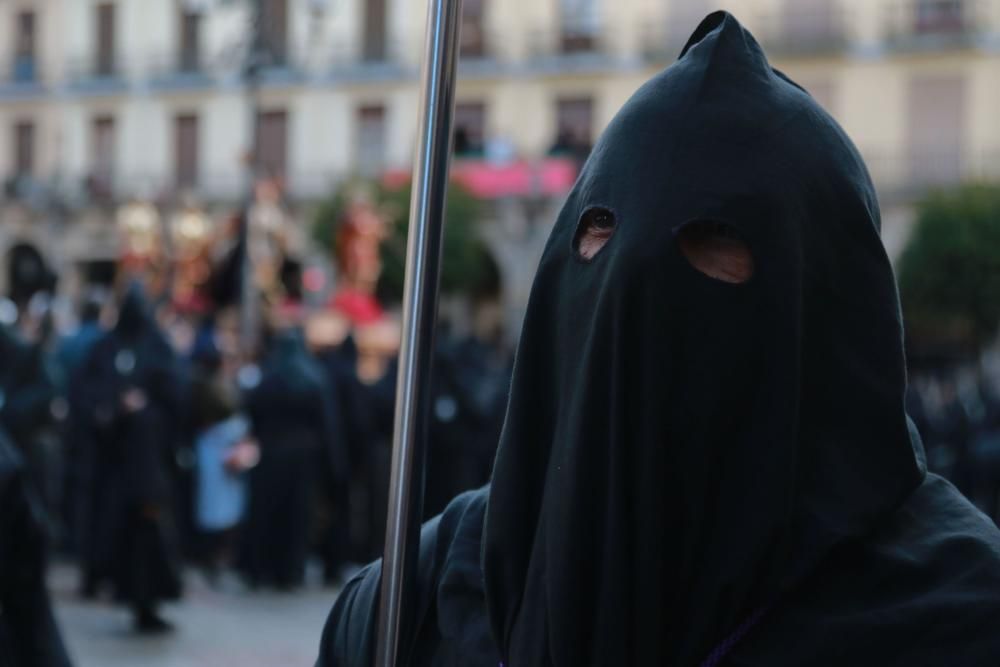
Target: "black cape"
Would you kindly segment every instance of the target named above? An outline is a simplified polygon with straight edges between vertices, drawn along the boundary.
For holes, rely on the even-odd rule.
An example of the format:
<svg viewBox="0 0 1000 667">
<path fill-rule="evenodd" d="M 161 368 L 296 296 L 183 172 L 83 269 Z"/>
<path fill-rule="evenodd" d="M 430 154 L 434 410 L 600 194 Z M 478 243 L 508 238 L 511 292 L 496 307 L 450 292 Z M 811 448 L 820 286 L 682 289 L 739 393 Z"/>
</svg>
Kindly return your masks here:
<svg viewBox="0 0 1000 667">
<path fill-rule="evenodd" d="M 157 600 L 175 598 L 180 595 L 179 548 L 174 513 L 176 470 L 176 448 L 184 426 L 184 376 L 178 359 L 154 320 L 150 306 L 138 285 L 132 285 L 125 295 L 115 327 L 96 342 L 77 377 L 83 386 L 76 389 L 81 433 L 87 439 L 82 456 L 85 468 L 81 501 L 87 508 L 80 520 L 83 534 L 82 559 L 86 575 L 92 582 L 107 578 L 114 580 L 117 597 L 136 606 L 149 606 Z M 124 408 L 122 398 L 129 389 L 139 389 L 146 395 L 146 406 L 132 413 Z"/>
<path fill-rule="evenodd" d="M 290 331 L 280 335 L 272 344 L 264 364 L 260 383 L 245 395 L 245 407 L 261 449 L 260 463 L 249 474 L 250 497 L 244 536 L 242 566 L 252 584 L 273 584 L 283 588 L 302 584 L 313 515 L 314 496 L 318 482 L 342 483 L 347 474 L 347 454 L 345 438 L 340 431 L 342 427 L 337 418 L 332 393 L 321 368 L 308 352 L 299 332 Z"/>
<path fill-rule="evenodd" d="M 0 429 L 0 665 L 7 667 L 67 667 L 70 663 L 51 609 L 45 583 L 46 547 L 36 502 L 24 478 L 23 460 L 4 432 Z"/>
<path fill-rule="evenodd" d="M 486 610 L 501 661 L 515 667 L 653 665 L 996 665 L 1000 654 L 1000 532 L 943 480 L 926 473 L 922 445 L 903 408 L 906 384 L 901 317 L 894 277 L 880 237 L 879 207 L 867 170 L 851 141 L 806 92 L 770 66 L 756 41 L 731 15 L 718 11 L 700 24 L 677 62 L 639 89 L 606 129 L 568 198 L 541 259 L 524 324 L 485 520 L 482 565 Z M 722 283 L 692 268 L 680 251 L 675 236 L 687 223 L 720 223 L 750 248 L 755 274 L 743 284 Z M 589 262 L 577 256 L 573 237 L 593 207 L 609 210 L 618 223 L 608 244 Z M 409 641 L 413 656 L 442 640 L 425 623 Z M 345 619 L 335 610 L 332 622 L 349 636 L 369 629 L 352 623 L 357 607 Z"/>
</svg>

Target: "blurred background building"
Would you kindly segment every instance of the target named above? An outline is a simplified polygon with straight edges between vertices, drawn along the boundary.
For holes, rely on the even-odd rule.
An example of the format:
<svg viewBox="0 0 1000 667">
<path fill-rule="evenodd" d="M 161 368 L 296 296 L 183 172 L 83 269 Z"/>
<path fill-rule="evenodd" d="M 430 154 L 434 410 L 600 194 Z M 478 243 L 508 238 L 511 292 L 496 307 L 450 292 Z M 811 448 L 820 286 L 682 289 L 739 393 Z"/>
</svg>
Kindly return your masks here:
<svg viewBox="0 0 1000 667">
<path fill-rule="evenodd" d="M 120 246 L 116 229 L 146 226 L 170 233 L 178 212 L 185 212 L 187 234 L 201 234 L 237 204 L 246 189 L 242 159 L 256 136 L 258 175 L 273 185 L 282 224 L 305 229 L 317 204 L 350 176 L 390 179 L 408 171 L 413 150 L 425 3 L 386 0 L 10 0 L 0 4 L 0 30 L 8 36 L 0 62 L 0 173 L 4 183 L 0 252 L 7 266 L 16 254 L 34 250 L 63 277 L 61 291 L 88 281 L 107 281 Z M 507 319 L 517 320 L 540 248 L 577 165 L 616 110 L 645 79 L 674 59 L 698 20 L 719 5 L 731 10 L 759 37 L 774 63 L 803 85 L 844 125 L 867 159 L 883 200 L 887 246 L 898 254 L 906 237 L 912 202 L 932 186 L 1000 177 L 1000 0 L 471 0 L 464 1 L 460 78 L 456 114 L 456 177 L 486 203 L 483 232 L 500 271 Z M 244 77 L 255 5 L 261 13 L 257 93 L 247 94 Z"/>
</svg>

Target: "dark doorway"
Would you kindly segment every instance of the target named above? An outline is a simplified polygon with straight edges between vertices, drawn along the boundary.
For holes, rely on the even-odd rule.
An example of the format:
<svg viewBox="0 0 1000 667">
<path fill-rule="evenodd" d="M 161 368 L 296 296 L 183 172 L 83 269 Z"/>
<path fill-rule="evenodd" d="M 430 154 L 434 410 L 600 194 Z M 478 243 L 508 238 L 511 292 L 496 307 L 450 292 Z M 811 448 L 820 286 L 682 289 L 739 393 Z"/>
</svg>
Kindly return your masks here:
<svg viewBox="0 0 1000 667">
<path fill-rule="evenodd" d="M 178 67 L 181 72 L 197 72 L 200 68 L 200 32 L 201 18 L 200 14 L 187 10 L 182 7 L 180 13 L 180 37 Z"/>
<path fill-rule="evenodd" d="M 198 117 L 193 114 L 178 114 L 175 119 L 175 183 L 178 188 L 192 188 L 196 186 L 198 181 L 199 135 Z"/>
<path fill-rule="evenodd" d="M 365 61 L 382 61 L 386 59 L 386 0 L 364 0 L 363 57 Z"/>
<path fill-rule="evenodd" d="M 96 74 L 100 76 L 110 76 L 114 74 L 115 64 L 114 60 L 115 48 L 115 5 L 111 3 L 101 3 L 96 6 L 96 39 L 97 49 Z"/>
</svg>

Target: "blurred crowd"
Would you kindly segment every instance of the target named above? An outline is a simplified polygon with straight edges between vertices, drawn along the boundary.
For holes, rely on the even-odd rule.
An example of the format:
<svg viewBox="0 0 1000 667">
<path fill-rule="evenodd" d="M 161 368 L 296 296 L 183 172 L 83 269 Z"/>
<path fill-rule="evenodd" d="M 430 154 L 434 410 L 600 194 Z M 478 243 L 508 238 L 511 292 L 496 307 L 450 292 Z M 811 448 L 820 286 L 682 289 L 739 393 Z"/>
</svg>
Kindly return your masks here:
<svg viewBox="0 0 1000 667">
<path fill-rule="evenodd" d="M 399 327 L 385 315 L 361 327 L 359 319 L 328 308 L 313 312 L 293 300 L 260 307 L 251 347 L 247 347 L 238 305 L 194 314 L 177 309 L 173 301 L 155 298 L 141 280 L 123 281 L 113 290 L 88 292 L 79 305 L 76 324 L 60 332 L 43 313 L 25 309 L 0 327 L 0 430 L 20 455 L 35 514 L 51 548 L 78 562 L 80 594 L 88 598 L 112 596 L 132 610 L 137 631 L 169 631 L 170 623 L 159 614 L 159 602 L 181 596 L 183 566 L 194 565 L 215 585 L 295 589 L 305 584 L 308 572 L 322 572 L 323 581 L 335 585 L 355 567 L 380 555 L 384 538 Z M 425 515 L 437 514 L 457 492 L 484 484 L 488 479 L 506 401 L 511 361 L 500 348 L 475 338 L 452 335 L 445 326 L 437 336 Z"/>
<path fill-rule="evenodd" d="M 965 366 L 939 367 L 931 371 L 911 372 L 907 401 L 907 411 L 919 430 L 927 452 L 928 467 L 949 479 L 984 512 L 1000 525 L 1000 390 L 987 364 L 977 364 L 971 369 Z"/>
</svg>

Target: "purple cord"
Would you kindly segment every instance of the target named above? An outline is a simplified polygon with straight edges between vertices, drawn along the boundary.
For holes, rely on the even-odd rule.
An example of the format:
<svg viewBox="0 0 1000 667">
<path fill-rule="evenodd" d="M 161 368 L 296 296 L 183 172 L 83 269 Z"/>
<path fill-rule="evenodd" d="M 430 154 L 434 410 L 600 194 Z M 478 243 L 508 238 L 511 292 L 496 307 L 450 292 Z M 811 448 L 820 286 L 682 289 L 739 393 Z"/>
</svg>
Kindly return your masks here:
<svg viewBox="0 0 1000 667">
<path fill-rule="evenodd" d="M 700 667 L 717 667 L 736 645 L 759 621 L 767 610 L 766 607 L 757 610 L 734 630 L 729 636 L 716 646 L 701 664 Z"/>
</svg>

